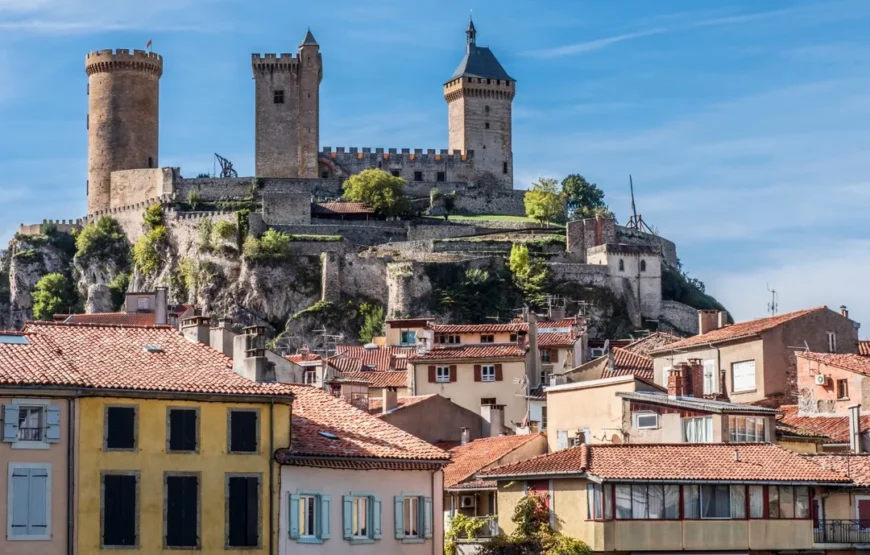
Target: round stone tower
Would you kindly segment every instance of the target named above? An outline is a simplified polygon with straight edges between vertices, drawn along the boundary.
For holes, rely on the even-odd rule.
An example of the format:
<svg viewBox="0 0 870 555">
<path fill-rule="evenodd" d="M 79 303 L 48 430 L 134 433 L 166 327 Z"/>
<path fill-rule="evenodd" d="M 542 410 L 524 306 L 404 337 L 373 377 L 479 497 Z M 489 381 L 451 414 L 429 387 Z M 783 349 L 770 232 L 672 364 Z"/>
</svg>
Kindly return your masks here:
<svg viewBox="0 0 870 555">
<path fill-rule="evenodd" d="M 110 175 L 112 171 L 158 167 L 159 80 L 163 71 L 163 58 L 155 53 L 138 50 L 117 49 L 91 52 L 86 56 L 86 72 L 88 76 L 88 179 L 87 190 L 89 214 L 111 207 Z"/>
</svg>

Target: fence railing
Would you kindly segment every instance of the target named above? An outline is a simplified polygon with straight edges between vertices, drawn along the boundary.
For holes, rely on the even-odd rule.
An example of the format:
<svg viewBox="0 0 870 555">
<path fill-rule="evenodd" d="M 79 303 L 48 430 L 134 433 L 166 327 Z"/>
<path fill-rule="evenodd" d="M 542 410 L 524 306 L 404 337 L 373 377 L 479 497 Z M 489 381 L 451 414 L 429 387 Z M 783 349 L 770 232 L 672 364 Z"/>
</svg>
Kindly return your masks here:
<svg viewBox="0 0 870 555">
<path fill-rule="evenodd" d="M 42 441 L 43 437 L 44 427 L 23 427 L 19 426 L 18 431 L 18 441 Z"/>
<path fill-rule="evenodd" d="M 822 520 L 817 523 L 814 529 L 814 542 L 819 543 L 870 544 L 870 520 Z"/>
</svg>

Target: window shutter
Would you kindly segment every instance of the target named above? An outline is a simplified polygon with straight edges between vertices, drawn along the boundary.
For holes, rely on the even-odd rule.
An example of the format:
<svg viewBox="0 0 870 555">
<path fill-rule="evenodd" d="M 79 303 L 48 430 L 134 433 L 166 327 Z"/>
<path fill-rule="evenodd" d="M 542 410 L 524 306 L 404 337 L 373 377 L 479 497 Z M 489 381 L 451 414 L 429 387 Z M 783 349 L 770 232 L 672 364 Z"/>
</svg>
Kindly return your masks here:
<svg viewBox="0 0 870 555">
<path fill-rule="evenodd" d="M 558 349 L 551 349 L 550 351 L 551 363 L 555 363 L 558 362 L 559 353 Z"/>
<path fill-rule="evenodd" d="M 343 496 L 343 537 L 346 539 L 352 539 L 352 496 Z"/>
<path fill-rule="evenodd" d="M 482 381 L 481 372 L 481 365 L 474 365 L 474 381 L 476 382 L 480 382 Z"/>
<path fill-rule="evenodd" d="M 247 516 L 246 526 L 248 542 L 247 545 L 251 546 L 255 546 L 259 543 L 260 523 L 258 522 L 259 512 L 259 479 L 255 477 L 246 478 L 247 486 L 247 509 L 246 518 Z"/>
<path fill-rule="evenodd" d="M 382 539 L 382 503 L 380 497 L 372 497 L 372 529 L 373 533 L 372 535 L 373 539 Z"/>
<path fill-rule="evenodd" d="M 330 539 L 330 513 L 331 501 L 330 496 L 326 495 L 319 496 L 320 502 L 320 516 L 319 523 L 320 527 L 319 534 L 320 539 Z"/>
<path fill-rule="evenodd" d="M 457 366 L 455 365 L 449 365 L 450 378 L 450 382 L 456 382 L 457 380 Z"/>
<path fill-rule="evenodd" d="M 12 504 L 9 508 L 11 511 L 10 522 L 11 536 L 22 536 L 28 534 L 29 510 L 28 511 L 29 497 L 29 469 L 25 468 L 15 468 L 12 473 L 12 482 L 10 486 L 12 493 Z"/>
<path fill-rule="evenodd" d="M 404 496 L 394 496 L 394 512 L 395 534 L 395 539 L 404 539 L 405 535 L 404 526 Z"/>
<path fill-rule="evenodd" d="M 289 497 L 289 513 L 290 517 L 289 528 L 289 537 L 292 539 L 298 539 L 300 534 L 299 529 L 299 509 L 300 495 L 291 493 Z"/>
<path fill-rule="evenodd" d="M 48 535 L 47 514 L 48 508 L 46 504 L 49 477 L 47 469 L 43 468 L 31 468 L 30 473 L 29 502 L 29 534 L 34 535 Z"/>
<path fill-rule="evenodd" d="M 3 406 L 3 442 L 13 442 L 17 441 L 18 433 L 18 426 L 19 410 L 17 405 L 8 404 Z"/>
<path fill-rule="evenodd" d="M 424 507 L 423 516 L 424 520 L 423 524 L 424 532 L 424 537 L 428 539 L 432 538 L 433 532 L 433 518 L 432 497 L 426 497 L 423 499 L 424 503 Z"/>
<path fill-rule="evenodd" d="M 429 366 L 428 368 L 428 372 L 429 382 L 431 383 L 435 383 L 436 381 L 436 367 L 434 366 Z M 16 421 L 17 423 L 17 418 Z"/>
<path fill-rule="evenodd" d="M 502 381 L 503 379 L 503 365 L 501 364 L 495 364 L 495 380 L 498 381 Z"/>
<path fill-rule="evenodd" d="M 60 406 L 56 405 L 49 405 L 46 410 L 46 428 L 45 432 L 46 442 L 51 443 L 57 443 L 60 439 Z"/>
</svg>

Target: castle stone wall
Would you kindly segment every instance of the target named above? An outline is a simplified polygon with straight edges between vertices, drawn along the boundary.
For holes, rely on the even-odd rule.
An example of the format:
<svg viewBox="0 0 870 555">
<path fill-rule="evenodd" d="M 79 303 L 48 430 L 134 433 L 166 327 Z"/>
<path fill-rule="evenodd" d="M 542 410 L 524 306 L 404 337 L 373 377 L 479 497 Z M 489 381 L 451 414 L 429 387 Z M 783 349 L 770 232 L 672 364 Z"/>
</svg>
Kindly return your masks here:
<svg viewBox="0 0 870 555">
<path fill-rule="evenodd" d="M 115 171 L 111 173 L 110 182 L 111 197 L 110 208 L 118 208 L 155 199 L 167 194 L 171 194 L 174 189 L 174 183 L 178 178 L 178 168 L 165 168 L 137 169 Z"/>
<path fill-rule="evenodd" d="M 374 245 L 396 241 L 404 241 L 408 233 L 404 226 L 390 227 L 359 226 L 349 225 L 273 225 L 276 230 L 290 234 L 335 235 L 341 235 L 348 242 L 360 245 Z"/>
<path fill-rule="evenodd" d="M 692 335 L 696 335 L 699 331 L 699 327 L 698 310 L 682 303 L 676 301 L 664 300 L 661 303 L 661 313 L 659 321 L 659 329 L 681 332 Z"/>
<path fill-rule="evenodd" d="M 421 263 L 408 261 L 389 263 L 386 270 L 386 280 L 388 292 L 387 299 L 387 318 L 394 318 L 422 316 L 422 312 L 428 308 L 422 300 L 428 298 L 433 292 L 432 285 Z"/>
<path fill-rule="evenodd" d="M 678 261 L 675 243 L 660 236 L 644 232 L 638 231 L 622 226 L 616 226 L 616 238 L 617 242 L 642 246 L 658 246 L 662 254 L 662 257 L 665 262 L 673 266 L 677 265 Z"/>
<path fill-rule="evenodd" d="M 461 237 L 475 234 L 481 232 L 473 226 L 461 225 L 418 225 L 409 227 L 408 234 L 408 241 L 419 241 L 437 239 Z"/>
<path fill-rule="evenodd" d="M 191 178 L 181 179 L 174 185 L 178 201 L 186 201 L 191 190 L 196 191 L 203 200 L 215 201 L 225 199 L 236 199 L 249 198 L 255 193 L 259 195 L 287 193 L 308 193 L 315 198 L 336 198 L 342 195 L 342 179 L 274 178 L 265 178 L 242 177 L 238 178 Z"/>
<path fill-rule="evenodd" d="M 304 192 L 299 193 L 290 192 L 286 193 L 263 193 L 263 221 L 269 225 L 311 225 L 311 194 Z"/>
<path fill-rule="evenodd" d="M 580 283 L 586 285 L 607 288 L 611 286 L 610 274 L 606 265 L 593 265 L 578 263 L 551 263 L 549 267 L 552 271 L 553 279 L 560 281 L 571 281 Z"/>
<path fill-rule="evenodd" d="M 47 225 L 51 224 L 60 232 L 71 233 L 81 228 L 83 220 L 79 219 L 61 220 L 44 220 L 39 224 L 20 224 L 16 234 L 24 236 L 32 236 L 41 235 L 45 229 Z"/>
<path fill-rule="evenodd" d="M 341 289 L 343 294 L 357 298 L 366 297 L 382 304 L 388 299 L 387 275 L 387 262 L 383 259 L 375 257 L 359 256 L 352 253 L 346 253 L 341 260 Z"/>
</svg>

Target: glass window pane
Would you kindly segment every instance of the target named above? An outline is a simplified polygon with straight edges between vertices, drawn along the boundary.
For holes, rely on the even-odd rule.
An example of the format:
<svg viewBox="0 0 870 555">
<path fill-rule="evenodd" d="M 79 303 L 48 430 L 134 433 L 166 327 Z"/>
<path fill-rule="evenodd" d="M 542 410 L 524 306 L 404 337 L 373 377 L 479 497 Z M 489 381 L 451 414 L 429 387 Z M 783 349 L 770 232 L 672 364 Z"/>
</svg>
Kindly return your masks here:
<svg viewBox="0 0 870 555">
<path fill-rule="evenodd" d="M 632 519 L 632 506 L 631 485 L 615 485 L 616 503 L 616 519 Z"/>
<path fill-rule="evenodd" d="M 809 518 L 810 512 L 809 489 L 804 486 L 795 487 L 795 518 Z"/>
<path fill-rule="evenodd" d="M 648 492 L 648 487 L 645 485 L 632 485 L 632 518 L 637 519 L 644 519 L 648 518 L 648 502 L 647 498 Z"/>
<path fill-rule="evenodd" d="M 683 485 L 684 508 L 683 512 L 686 519 L 695 519 L 700 518 L 699 505 L 699 486 L 695 485 Z"/>
<path fill-rule="evenodd" d="M 726 485 L 705 485 L 701 487 L 701 512 L 702 518 L 709 518 L 713 519 L 730 517 L 730 487 Z"/>
<path fill-rule="evenodd" d="M 732 416 L 728 417 L 729 434 L 730 442 L 737 442 L 736 436 L 737 438 L 736 427 L 736 417 Z"/>
<path fill-rule="evenodd" d="M 765 418 L 758 418 L 757 420 L 756 431 L 757 437 L 756 442 L 766 442 Z"/>
<path fill-rule="evenodd" d="M 612 492 L 613 484 L 606 484 L 603 486 L 604 496 L 604 518 L 608 520 L 613 518 Z"/>
<path fill-rule="evenodd" d="M 600 519 L 602 511 L 601 502 L 601 484 L 589 483 L 587 483 L 588 519 Z"/>
<path fill-rule="evenodd" d="M 794 491 L 792 486 L 780 486 L 779 488 L 780 496 L 779 494 L 780 518 L 794 518 Z"/>
<path fill-rule="evenodd" d="M 713 421 L 712 417 L 705 417 L 703 419 L 705 427 L 704 428 L 704 438 L 701 440 L 704 442 L 713 442 Z"/>
<path fill-rule="evenodd" d="M 664 510 L 664 519 L 675 519 L 679 518 L 679 485 L 665 485 L 664 488 L 665 503 Z"/>
<path fill-rule="evenodd" d="M 742 519 L 746 517 L 746 486 L 742 485 L 731 486 L 731 519 Z"/>
<path fill-rule="evenodd" d="M 779 488 L 775 486 L 768 486 L 768 497 L 769 518 L 780 518 L 779 505 Z"/>
<path fill-rule="evenodd" d="M 764 517 L 764 501 L 763 496 L 764 486 L 751 485 L 753 486 L 749 486 L 750 506 L 750 518 L 756 519 L 760 519 Z"/>
<path fill-rule="evenodd" d="M 664 486 L 659 484 L 652 484 L 648 486 L 648 514 L 650 519 L 660 519 L 664 518 Z"/>
</svg>

